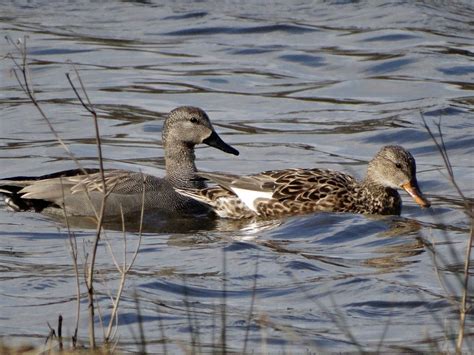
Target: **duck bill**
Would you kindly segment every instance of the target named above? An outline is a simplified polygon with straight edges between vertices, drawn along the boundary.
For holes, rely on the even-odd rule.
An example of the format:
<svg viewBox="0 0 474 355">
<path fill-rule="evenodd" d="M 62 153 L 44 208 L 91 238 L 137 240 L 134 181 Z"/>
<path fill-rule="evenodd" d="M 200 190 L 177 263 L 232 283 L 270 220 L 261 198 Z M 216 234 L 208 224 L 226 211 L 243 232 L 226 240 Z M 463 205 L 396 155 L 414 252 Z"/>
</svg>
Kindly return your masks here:
<svg viewBox="0 0 474 355">
<path fill-rule="evenodd" d="M 402 188 L 413 198 L 416 203 L 422 207 L 430 207 L 431 203 L 424 197 L 420 190 L 416 181 L 411 181 L 407 183 L 402 185 Z"/>
<path fill-rule="evenodd" d="M 235 155 L 239 155 L 239 151 L 229 145 L 222 140 L 214 130 L 209 137 L 203 140 L 203 143 L 221 150 L 227 153 Z"/>
</svg>

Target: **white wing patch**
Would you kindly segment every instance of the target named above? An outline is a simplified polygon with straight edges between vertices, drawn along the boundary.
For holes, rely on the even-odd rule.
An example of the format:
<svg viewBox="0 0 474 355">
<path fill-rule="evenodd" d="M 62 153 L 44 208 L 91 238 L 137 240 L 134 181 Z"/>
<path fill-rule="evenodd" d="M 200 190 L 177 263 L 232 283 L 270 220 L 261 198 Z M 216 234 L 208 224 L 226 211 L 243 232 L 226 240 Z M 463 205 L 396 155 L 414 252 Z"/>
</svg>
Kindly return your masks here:
<svg viewBox="0 0 474 355">
<path fill-rule="evenodd" d="M 254 204 L 255 201 L 260 198 L 265 199 L 272 199 L 273 193 L 274 192 L 268 191 L 258 191 L 239 188 L 238 188 L 231 186 L 232 191 L 236 194 L 245 205 L 251 210 L 257 213 L 257 211 Z"/>
</svg>

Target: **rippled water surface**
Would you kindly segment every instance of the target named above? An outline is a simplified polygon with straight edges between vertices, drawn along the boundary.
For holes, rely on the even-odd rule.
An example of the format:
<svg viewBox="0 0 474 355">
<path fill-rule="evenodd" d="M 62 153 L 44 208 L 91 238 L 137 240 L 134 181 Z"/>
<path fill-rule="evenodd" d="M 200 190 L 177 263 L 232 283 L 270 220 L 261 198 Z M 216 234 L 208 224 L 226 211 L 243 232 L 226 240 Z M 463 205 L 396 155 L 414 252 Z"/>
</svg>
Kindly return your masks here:
<svg viewBox="0 0 474 355">
<path fill-rule="evenodd" d="M 383 144 L 401 144 L 416 156 L 420 186 L 433 203 L 431 210 L 421 210 L 404 192 L 402 217 L 377 217 L 322 213 L 266 222 L 242 223 L 220 220 L 204 225 L 192 221 L 168 230 L 151 230 L 145 234 L 120 305 L 119 347 L 136 351 L 142 323 L 149 352 L 182 351 L 193 345 L 206 352 L 219 343 L 225 319 L 226 345 L 232 352 L 246 350 L 276 352 L 386 350 L 453 350 L 458 323 L 457 307 L 450 297 L 461 295 L 459 279 L 470 224 L 462 209 L 462 201 L 450 183 L 439 152 L 423 126 L 420 111 L 434 130 L 439 121 L 457 182 L 466 196 L 473 198 L 474 8 L 471 1 L 362 1 L 265 2 L 253 5 L 238 1 L 161 4 L 153 1 L 46 2 L 13 0 L 0 3 L 0 31 L 14 40 L 26 36 L 32 78 L 37 96 L 60 136 L 85 166 L 97 166 L 93 123 L 72 92 L 65 76 L 74 62 L 99 113 L 106 167 L 138 170 L 157 175 L 165 174 L 160 128 L 167 112 L 180 105 L 193 105 L 206 109 L 221 137 L 241 151 L 237 158 L 208 147 L 197 148 L 197 164 L 200 169 L 247 173 L 287 167 L 328 167 L 363 177 L 367 163 Z M 60 313 L 64 318 L 64 332 L 70 336 L 74 328 L 76 288 L 66 229 L 62 224 L 35 213 L 12 213 L 0 204 L 0 335 L 9 341 L 42 343 Z M 15 48 L 5 41 L 1 44 L 0 79 L 0 178 L 21 175 L 37 175 L 76 167 L 10 74 L 14 62 L 4 56 Z M 120 277 L 104 242 L 97 260 L 99 303 L 106 322 L 110 313 L 109 292 L 115 292 Z M 81 256 L 95 234 L 87 225 L 74 227 Z M 123 234 L 108 230 L 106 237 L 120 262 L 123 258 Z M 467 318 L 466 351 L 474 349 L 472 313 Z M 86 301 L 81 310 L 80 340 L 87 341 Z M 128 261 L 138 238 L 136 232 L 127 233 Z"/>
</svg>

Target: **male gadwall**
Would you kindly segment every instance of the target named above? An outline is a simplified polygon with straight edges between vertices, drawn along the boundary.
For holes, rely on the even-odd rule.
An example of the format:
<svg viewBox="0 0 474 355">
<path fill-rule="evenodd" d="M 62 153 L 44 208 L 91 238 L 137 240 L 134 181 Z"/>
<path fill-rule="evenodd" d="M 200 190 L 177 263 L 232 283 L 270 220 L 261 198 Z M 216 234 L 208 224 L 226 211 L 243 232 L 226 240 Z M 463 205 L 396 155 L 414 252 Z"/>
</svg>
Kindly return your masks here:
<svg viewBox="0 0 474 355">
<path fill-rule="evenodd" d="M 207 115 L 202 109 L 195 107 L 180 107 L 171 111 L 164 123 L 162 138 L 165 153 L 166 175 L 162 178 L 131 171 L 119 170 L 105 170 L 106 189 L 108 196 L 106 202 L 105 215 L 112 217 L 141 212 L 143 202 L 145 211 L 172 215 L 204 214 L 209 212 L 209 207 L 190 198 L 177 193 L 173 187 L 204 189 L 206 184 L 196 176 L 194 145 L 204 143 L 230 154 L 239 155 L 238 151 L 224 142 L 216 133 Z M 0 180 L 0 192 L 4 194 L 6 204 L 15 211 L 31 210 L 62 216 L 64 207 L 68 215 L 77 216 L 98 216 L 104 193 L 101 175 L 97 169 L 76 169 L 38 177 L 19 177 Z"/>
<path fill-rule="evenodd" d="M 369 163 L 367 174 L 364 180 L 359 182 L 349 175 L 341 172 L 319 169 L 290 169 L 269 171 L 247 176 L 240 176 L 217 173 L 197 173 L 202 177 L 213 181 L 219 186 L 200 189 L 178 188 L 179 192 L 209 205 L 220 217 L 237 219 L 257 217 L 271 218 L 322 211 L 331 212 L 347 212 L 368 214 L 399 215 L 401 211 L 401 198 L 396 190 L 401 188 L 408 192 L 421 207 L 429 207 L 430 203 L 421 193 L 417 183 L 415 158 L 401 146 L 384 146 Z"/>
</svg>

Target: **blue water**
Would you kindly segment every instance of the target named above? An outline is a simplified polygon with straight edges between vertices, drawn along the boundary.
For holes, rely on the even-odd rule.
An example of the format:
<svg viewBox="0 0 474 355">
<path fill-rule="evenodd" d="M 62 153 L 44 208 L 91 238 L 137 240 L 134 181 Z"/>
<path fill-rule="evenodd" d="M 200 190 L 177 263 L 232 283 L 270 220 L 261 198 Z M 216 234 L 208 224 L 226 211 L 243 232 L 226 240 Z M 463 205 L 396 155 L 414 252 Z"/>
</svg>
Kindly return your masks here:
<svg viewBox="0 0 474 355">
<path fill-rule="evenodd" d="M 194 347 L 204 352 L 219 346 L 224 311 L 227 348 L 231 351 L 242 352 L 246 338 L 248 352 L 358 351 L 453 350 L 458 324 L 457 305 L 451 300 L 461 295 L 460 279 L 470 223 L 463 210 L 461 199 L 448 178 L 441 156 L 424 126 L 420 112 L 434 131 L 440 125 L 458 186 L 472 200 L 474 189 L 473 89 L 474 85 L 474 8 L 470 1 L 334 1 L 245 3 L 241 2 L 90 2 L 11 1 L 0 4 L 0 31 L 14 40 L 26 38 L 32 79 L 38 99 L 60 136 L 85 166 L 98 166 L 92 118 L 79 104 L 64 75 L 75 65 L 99 114 L 106 166 L 164 175 L 164 158 L 161 142 L 161 125 L 167 112 L 180 105 L 196 105 L 206 110 L 222 138 L 241 151 L 237 158 L 204 146 L 196 150 L 199 169 L 246 173 L 291 167 L 328 167 L 363 177 L 367 163 L 384 144 L 399 144 L 410 150 L 417 160 L 418 182 L 433 204 L 431 210 L 421 210 L 404 192 L 402 217 L 371 217 L 347 214 L 314 214 L 267 222 L 241 223 L 222 220 L 207 224 L 193 223 L 166 230 L 151 230 L 145 234 L 120 305 L 118 346 L 125 351 L 137 351 L 138 328 L 137 298 L 149 352 L 176 351 Z M 41 345 L 60 313 L 64 318 L 64 333 L 70 336 L 74 329 L 76 288 L 65 226 L 35 213 L 12 213 L 0 204 L 0 338 L 13 343 L 30 342 Z M 0 149 L 0 178 L 19 175 L 36 175 L 76 167 L 22 91 L 11 72 L 13 62 L 3 56 L 16 50 L 5 40 L 0 47 Z M 115 293 L 120 277 L 104 242 L 97 258 L 99 303 L 105 322 L 110 318 L 109 292 Z M 95 231 L 80 224 L 75 228 L 82 263 Z M 123 233 L 107 231 L 107 239 L 117 259 L 123 260 Z M 87 307 L 83 299 L 79 338 L 87 344 Z M 127 235 L 127 261 L 131 258 L 138 236 L 131 231 Z M 472 333 L 465 338 L 465 352 L 473 350 Z M 469 313 L 466 328 L 472 328 L 474 321 Z M 193 342 L 190 333 L 200 334 Z"/>
</svg>

